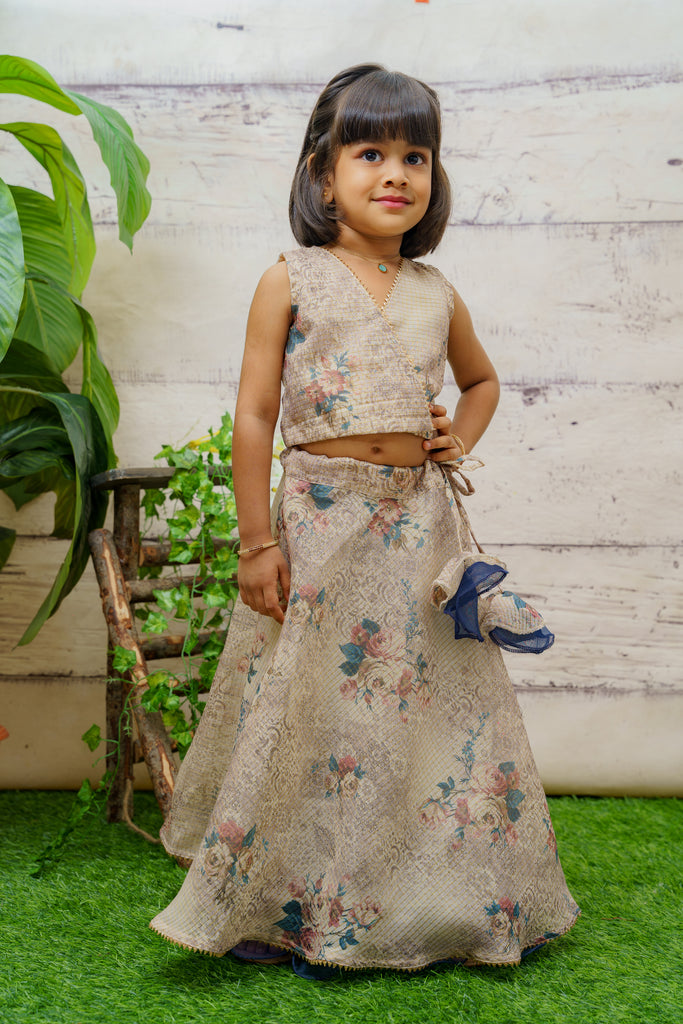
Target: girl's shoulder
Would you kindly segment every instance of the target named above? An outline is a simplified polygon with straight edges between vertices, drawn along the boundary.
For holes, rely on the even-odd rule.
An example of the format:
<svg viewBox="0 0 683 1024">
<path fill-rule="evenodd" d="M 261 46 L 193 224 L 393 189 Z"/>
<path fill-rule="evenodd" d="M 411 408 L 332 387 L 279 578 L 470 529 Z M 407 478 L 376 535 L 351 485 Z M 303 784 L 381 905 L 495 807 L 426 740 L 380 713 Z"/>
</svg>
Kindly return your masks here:
<svg viewBox="0 0 683 1024">
<path fill-rule="evenodd" d="M 404 274 L 407 267 L 419 286 L 423 285 L 435 290 L 442 295 L 447 305 L 449 321 L 452 317 L 455 309 L 455 295 L 453 286 L 441 271 L 435 266 L 411 259 L 404 258 Z"/>
</svg>

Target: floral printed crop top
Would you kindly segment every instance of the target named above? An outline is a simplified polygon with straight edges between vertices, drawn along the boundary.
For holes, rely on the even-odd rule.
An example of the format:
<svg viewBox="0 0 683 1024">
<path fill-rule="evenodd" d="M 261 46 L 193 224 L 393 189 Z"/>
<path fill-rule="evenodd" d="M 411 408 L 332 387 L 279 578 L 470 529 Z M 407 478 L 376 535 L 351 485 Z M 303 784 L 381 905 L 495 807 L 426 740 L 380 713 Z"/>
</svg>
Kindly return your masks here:
<svg viewBox="0 0 683 1024">
<path fill-rule="evenodd" d="M 433 434 L 428 405 L 442 390 L 449 325 L 455 307 L 452 288 L 437 268 L 405 259 L 393 289 L 382 311 L 349 268 L 323 247 L 309 247 L 283 253 L 289 275 L 293 320 L 288 336 L 282 374 L 283 394 L 281 432 L 287 447 L 348 435 L 405 432 L 428 438 Z"/>
</svg>

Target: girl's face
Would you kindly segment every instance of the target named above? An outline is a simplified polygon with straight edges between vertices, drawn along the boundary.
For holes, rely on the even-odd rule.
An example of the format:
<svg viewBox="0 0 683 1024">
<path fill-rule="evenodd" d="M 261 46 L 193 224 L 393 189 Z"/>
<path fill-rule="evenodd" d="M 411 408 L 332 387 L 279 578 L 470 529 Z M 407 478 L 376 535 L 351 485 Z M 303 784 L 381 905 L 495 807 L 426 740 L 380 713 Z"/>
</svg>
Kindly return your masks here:
<svg viewBox="0 0 683 1024">
<path fill-rule="evenodd" d="M 379 142 L 357 142 L 341 148 L 333 170 L 327 181 L 327 188 L 341 214 L 339 242 L 350 241 L 359 236 L 386 241 L 401 237 L 421 220 L 428 208 L 431 194 L 432 154 L 430 149 L 412 145 L 400 139 Z"/>
</svg>

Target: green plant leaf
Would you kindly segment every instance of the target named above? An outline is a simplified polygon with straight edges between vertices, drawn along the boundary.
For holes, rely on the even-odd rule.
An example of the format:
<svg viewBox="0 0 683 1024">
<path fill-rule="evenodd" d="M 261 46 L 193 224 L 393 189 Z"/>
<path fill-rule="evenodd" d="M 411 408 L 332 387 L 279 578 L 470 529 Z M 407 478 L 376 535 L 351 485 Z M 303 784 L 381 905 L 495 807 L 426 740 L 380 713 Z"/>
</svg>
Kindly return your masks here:
<svg viewBox="0 0 683 1024">
<path fill-rule="evenodd" d="M 151 611 L 147 617 L 143 625 L 143 629 L 147 632 L 158 634 L 165 632 L 168 627 L 163 613 Z"/>
<path fill-rule="evenodd" d="M 69 472 L 70 468 L 62 456 L 52 452 L 39 449 L 32 451 L 23 451 L 9 457 L 0 460 L 0 487 L 5 486 L 16 478 L 22 478 L 45 472 L 54 469 L 59 471 L 66 475 L 65 471 Z"/>
<path fill-rule="evenodd" d="M 82 377 L 82 393 L 95 407 L 106 436 L 108 453 L 108 469 L 116 464 L 112 438 L 119 419 L 119 402 L 110 374 L 99 356 L 95 324 L 90 314 L 75 297 L 62 288 L 56 280 L 47 277 L 38 279 L 31 272 L 27 277 L 27 291 L 30 295 L 25 314 L 17 328 L 17 335 L 40 351 L 44 344 L 53 355 L 55 341 L 61 336 L 66 339 L 60 350 L 63 364 L 72 356 L 71 351 L 82 346 L 83 352 Z"/>
<path fill-rule="evenodd" d="M 101 731 L 99 725 L 93 724 L 82 736 L 81 738 L 87 745 L 91 752 L 93 751 L 98 747 L 102 740 Z"/>
<path fill-rule="evenodd" d="M 83 354 L 82 381 L 81 393 L 91 401 L 96 410 L 104 428 L 107 439 L 109 468 L 113 468 L 117 461 L 113 447 L 113 435 L 118 425 L 120 409 L 118 397 L 109 372 L 99 356 L 97 344 L 97 331 L 91 315 L 78 301 L 73 300 L 82 322 Z"/>
<path fill-rule="evenodd" d="M 54 107 L 71 114 L 77 115 L 82 111 L 59 86 L 49 73 L 38 64 L 27 59 L 10 55 L 0 55 L 0 92 L 21 94 L 48 103 Z"/>
<path fill-rule="evenodd" d="M 33 639 L 47 618 L 54 613 L 81 576 L 89 557 L 87 538 L 89 531 L 103 524 L 108 502 L 106 494 L 92 491 L 89 485 L 90 477 L 107 469 L 107 447 L 103 428 L 91 403 L 82 395 L 40 393 L 27 389 L 22 389 L 55 406 L 70 441 L 76 475 L 76 488 L 74 506 L 74 533 L 68 552 L 46 597 L 19 642 L 24 645 Z M 23 390 L 5 385 L 0 385 L 0 392 Z"/>
<path fill-rule="evenodd" d="M 0 464 L 0 484 L 18 509 L 42 493 L 53 490 L 56 496 L 53 535 L 59 537 L 70 537 L 72 532 L 75 489 L 74 471 L 69 438 L 56 412 L 51 408 L 35 408 L 25 415 L 0 426 Z M 20 453 L 29 460 L 21 464 L 13 457 Z M 41 453 L 48 456 L 47 460 L 41 458 Z"/>
<path fill-rule="evenodd" d="M 144 222 L 151 208 L 151 197 L 145 184 L 149 171 L 149 160 L 134 142 L 132 130 L 123 117 L 114 109 L 75 92 L 67 92 L 68 97 L 75 103 L 88 120 L 103 160 L 110 172 L 112 186 L 116 194 L 120 239 L 132 250 L 133 236 Z"/>
<path fill-rule="evenodd" d="M 57 371 L 61 372 L 71 364 L 83 341 L 83 325 L 73 298 L 67 290 L 71 275 L 71 264 L 54 200 L 35 191 L 13 187 L 12 192 L 24 237 L 25 281 L 24 305 L 14 334 L 17 338 L 46 353 Z"/>
<path fill-rule="evenodd" d="M 0 361 L 4 357 L 13 336 L 20 313 L 24 288 L 24 254 L 20 221 L 11 189 L 0 178 Z"/>
<path fill-rule="evenodd" d="M 14 338 L 0 366 L 0 385 L 16 386 L 17 390 L 0 391 L 0 423 L 15 420 L 37 407 L 47 407 L 49 403 L 44 402 L 40 396 L 41 391 L 68 393 L 68 389 L 60 375 L 47 356 L 30 345 Z"/>
<path fill-rule="evenodd" d="M 135 666 L 137 660 L 135 652 L 119 645 L 114 648 L 113 663 L 113 668 L 118 672 L 126 672 Z"/>
<path fill-rule="evenodd" d="M 69 257 L 70 273 L 64 287 L 80 298 L 88 279 L 95 253 L 95 241 L 85 182 L 72 154 L 57 132 L 50 126 L 26 122 L 0 124 L 0 130 L 10 133 L 29 151 L 48 172 L 53 189 L 55 206 L 65 247 Z"/>
<path fill-rule="evenodd" d="M 0 526 L 0 570 L 4 567 L 8 560 L 16 539 L 16 531 L 2 526 Z"/>
<path fill-rule="evenodd" d="M 0 426 L 0 456 L 3 452 L 12 453 L 38 448 L 48 449 L 54 453 L 67 454 L 71 451 L 62 423 L 53 408 L 36 409 L 27 415 Z"/>
</svg>

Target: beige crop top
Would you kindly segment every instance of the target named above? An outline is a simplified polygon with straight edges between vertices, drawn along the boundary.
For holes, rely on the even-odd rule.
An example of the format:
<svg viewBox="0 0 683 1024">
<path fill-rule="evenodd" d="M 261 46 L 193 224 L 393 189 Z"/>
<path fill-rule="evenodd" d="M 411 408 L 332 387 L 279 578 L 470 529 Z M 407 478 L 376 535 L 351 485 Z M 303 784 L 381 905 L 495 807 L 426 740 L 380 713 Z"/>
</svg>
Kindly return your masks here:
<svg viewBox="0 0 683 1024">
<path fill-rule="evenodd" d="M 325 248 L 311 247 L 283 253 L 289 276 L 293 319 L 288 338 L 282 372 L 283 398 L 280 427 L 287 447 L 347 435 L 405 432 L 428 438 L 433 434 L 428 405 L 442 390 L 449 326 L 454 309 L 453 290 L 438 269 L 405 259 L 389 299 L 382 311 L 355 275 Z"/>
</svg>

